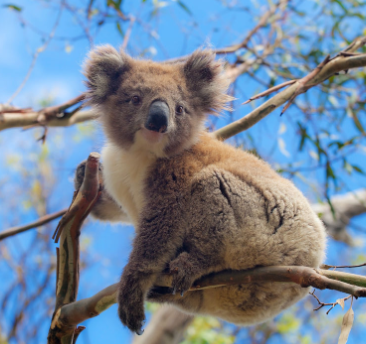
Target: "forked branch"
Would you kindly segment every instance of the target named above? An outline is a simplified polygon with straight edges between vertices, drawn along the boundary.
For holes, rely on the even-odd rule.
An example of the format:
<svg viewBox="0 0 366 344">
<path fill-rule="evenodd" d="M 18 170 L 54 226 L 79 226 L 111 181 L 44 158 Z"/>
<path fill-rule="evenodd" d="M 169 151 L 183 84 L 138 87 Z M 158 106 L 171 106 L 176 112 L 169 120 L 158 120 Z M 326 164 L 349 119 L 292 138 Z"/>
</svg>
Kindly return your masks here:
<svg viewBox="0 0 366 344">
<path fill-rule="evenodd" d="M 95 153 L 91 153 L 87 160 L 84 181 L 79 190 L 75 192 L 72 204 L 57 226 L 54 236 L 56 242 L 60 241 L 60 245 L 57 252 L 56 301 L 55 308 L 48 336 L 48 344 L 72 344 L 76 341 L 74 340 L 85 327 L 64 326 L 59 320 L 59 318 L 62 306 L 76 301 L 78 291 L 79 277 L 79 240 L 81 225 L 99 196 L 100 192 L 99 169 L 99 154 Z"/>
<path fill-rule="evenodd" d="M 311 88 L 317 85 L 340 72 L 354 68 L 366 66 L 366 54 L 350 55 L 339 54 L 332 59 L 328 56 L 310 73 L 301 79 L 294 81 L 289 81 L 264 92 L 257 96 L 251 98 L 250 100 L 265 96 L 285 86 L 290 85 L 290 86 L 262 104 L 244 117 L 212 133 L 216 138 L 224 140 L 248 129 L 265 117 L 270 113 L 280 106 L 288 102 L 280 114 L 283 114 L 296 97 Z M 347 52 L 351 53 L 362 46 L 366 44 L 366 37 L 362 38 L 358 38 L 347 48 Z"/>
</svg>

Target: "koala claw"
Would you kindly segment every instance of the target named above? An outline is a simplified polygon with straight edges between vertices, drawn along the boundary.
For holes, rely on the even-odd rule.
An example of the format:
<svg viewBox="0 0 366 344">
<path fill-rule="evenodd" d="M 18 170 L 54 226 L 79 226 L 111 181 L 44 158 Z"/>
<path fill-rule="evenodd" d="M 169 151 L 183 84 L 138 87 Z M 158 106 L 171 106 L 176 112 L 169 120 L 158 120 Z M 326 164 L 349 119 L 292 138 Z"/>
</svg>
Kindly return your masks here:
<svg viewBox="0 0 366 344">
<path fill-rule="evenodd" d="M 184 295 L 184 291 L 182 289 L 181 293 L 181 297 L 185 296 Z"/>
<path fill-rule="evenodd" d="M 130 330 L 134 332 L 138 335 L 140 335 L 145 331 L 141 328 L 143 327 L 145 318 L 143 308 L 138 310 L 139 306 L 138 305 L 134 305 L 130 304 L 132 305 L 127 305 L 124 307 L 120 305 L 119 310 L 119 316 L 123 324 L 127 326 Z"/>
<path fill-rule="evenodd" d="M 144 329 L 138 329 L 140 330 L 136 330 L 136 334 L 138 335 L 142 335 L 144 333 Z"/>
</svg>

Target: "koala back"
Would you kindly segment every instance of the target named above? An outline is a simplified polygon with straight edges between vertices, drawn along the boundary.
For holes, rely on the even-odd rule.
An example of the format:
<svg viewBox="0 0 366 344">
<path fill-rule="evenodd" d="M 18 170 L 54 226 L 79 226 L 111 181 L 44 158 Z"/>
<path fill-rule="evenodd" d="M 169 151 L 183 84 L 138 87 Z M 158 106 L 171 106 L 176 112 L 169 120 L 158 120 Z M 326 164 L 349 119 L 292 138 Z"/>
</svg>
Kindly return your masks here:
<svg viewBox="0 0 366 344">
<path fill-rule="evenodd" d="M 180 218 L 175 221 L 183 225 L 175 229 L 183 239 L 180 247 L 176 247 L 176 252 L 187 252 L 203 265 L 200 276 L 224 270 L 243 270 L 263 266 L 288 265 L 308 266 L 316 268 L 323 262 L 326 242 L 325 230 L 323 225 L 311 208 L 307 200 L 293 184 L 273 171 L 269 165 L 250 154 L 213 139 L 207 134 L 203 134 L 199 142 L 190 150 L 176 157 L 168 159 L 159 159 L 150 174 L 145 185 L 147 199 L 146 208 L 152 202 L 159 202 L 164 209 L 164 201 L 169 194 L 178 194 L 181 207 Z M 292 283 L 280 283 L 265 282 L 242 285 L 236 285 L 186 293 L 183 297 L 175 295 L 153 295 L 150 299 L 160 302 L 168 302 L 187 312 L 213 315 L 230 322 L 245 325 L 249 325 L 267 320 L 301 299 L 308 293 L 308 289 Z M 180 259 L 172 255 L 171 260 Z M 148 244 L 154 246 L 154 241 Z"/>
</svg>

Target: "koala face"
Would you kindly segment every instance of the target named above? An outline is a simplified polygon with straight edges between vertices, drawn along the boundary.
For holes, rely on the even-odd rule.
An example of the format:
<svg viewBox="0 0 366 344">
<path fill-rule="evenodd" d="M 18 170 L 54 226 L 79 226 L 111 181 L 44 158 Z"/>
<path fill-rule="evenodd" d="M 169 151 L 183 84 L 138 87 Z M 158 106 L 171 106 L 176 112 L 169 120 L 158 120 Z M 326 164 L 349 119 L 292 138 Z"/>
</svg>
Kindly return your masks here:
<svg viewBox="0 0 366 344">
<path fill-rule="evenodd" d="M 147 60 L 136 60 L 121 52 L 117 52 L 112 46 L 101 46 L 90 53 L 89 59 L 85 63 L 84 72 L 87 78 L 87 85 L 88 89 L 87 98 L 89 104 L 97 107 L 108 139 L 124 149 L 141 146 L 159 156 L 172 156 L 190 147 L 197 141 L 199 134 L 203 129 L 203 122 L 207 113 L 216 113 L 226 108 L 225 104 L 232 98 L 225 94 L 228 84 L 222 74 L 222 64 L 215 60 L 215 55 L 207 50 L 199 50 L 195 52 L 183 63 L 158 63 Z"/>
</svg>

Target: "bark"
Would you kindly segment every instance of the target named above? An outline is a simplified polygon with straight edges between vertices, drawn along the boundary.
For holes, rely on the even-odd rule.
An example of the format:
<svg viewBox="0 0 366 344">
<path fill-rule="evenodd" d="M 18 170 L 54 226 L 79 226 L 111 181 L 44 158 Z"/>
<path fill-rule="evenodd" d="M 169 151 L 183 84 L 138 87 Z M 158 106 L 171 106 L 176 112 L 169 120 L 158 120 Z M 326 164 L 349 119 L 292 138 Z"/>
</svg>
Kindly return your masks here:
<svg viewBox="0 0 366 344">
<path fill-rule="evenodd" d="M 335 211 L 334 215 L 329 204 L 313 204 L 312 206 L 314 210 L 320 217 L 324 223 L 330 236 L 331 236 L 336 240 L 344 242 L 350 246 L 354 246 L 354 242 L 347 230 L 347 226 L 352 218 L 366 212 L 366 189 L 363 189 L 352 192 L 343 195 L 332 197 L 331 202 Z"/>
<path fill-rule="evenodd" d="M 77 324 L 68 326 L 59 321 L 60 316 L 63 305 L 75 302 L 77 297 L 79 281 L 79 258 L 80 254 L 79 245 L 79 240 L 81 225 L 99 196 L 100 192 L 99 169 L 99 153 L 91 153 L 88 158 L 86 165 L 85 177 L 79 191 L 76 191 L 71 205 L 67 212 L 62 218 L 57 227 L 53 237 L 57 243 L 60 238 L 60 245 L 57 251 L 56 297 L 55 308 L 47 339 L 49 344 L 73 344 L 84 327 L 78 327 Z"/>
</svg>

